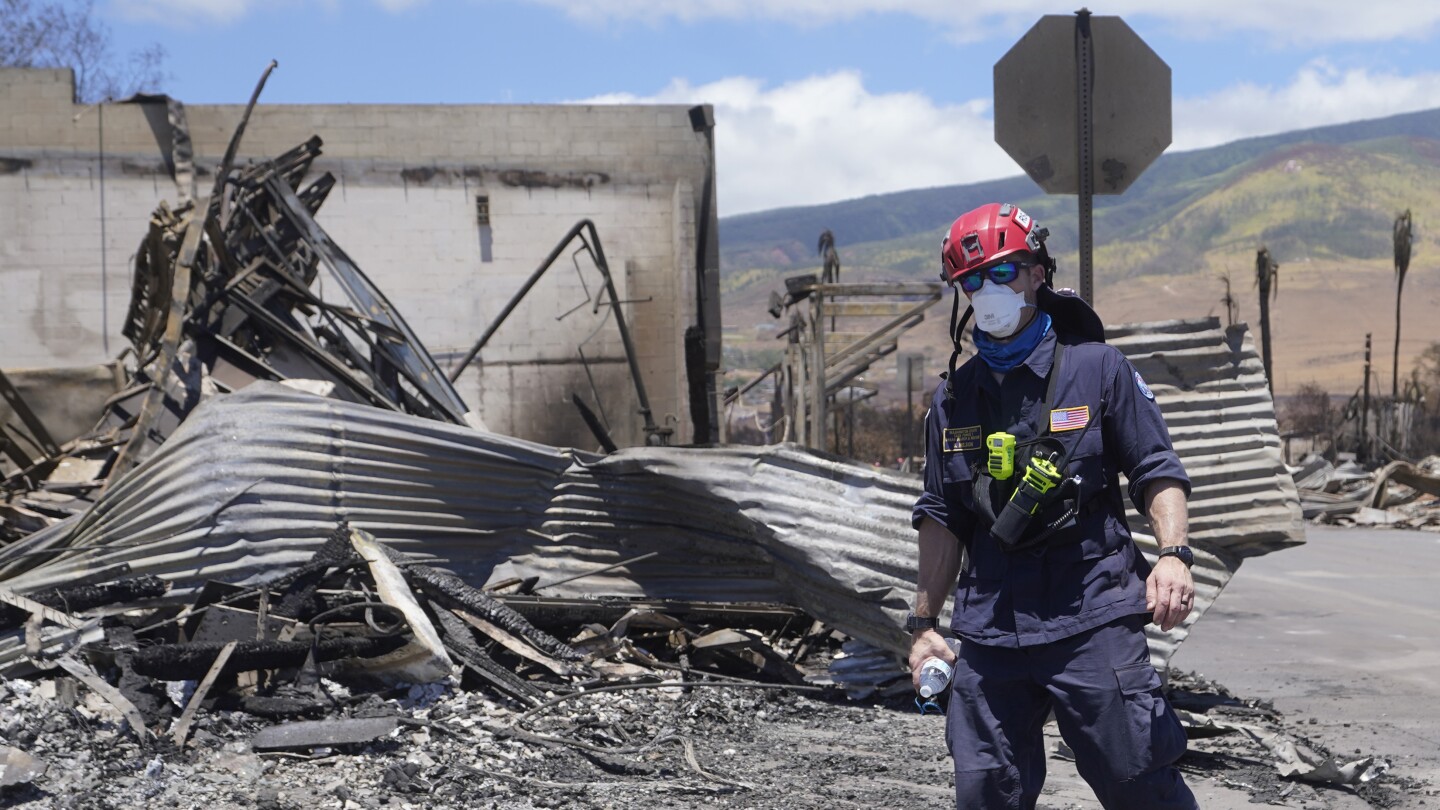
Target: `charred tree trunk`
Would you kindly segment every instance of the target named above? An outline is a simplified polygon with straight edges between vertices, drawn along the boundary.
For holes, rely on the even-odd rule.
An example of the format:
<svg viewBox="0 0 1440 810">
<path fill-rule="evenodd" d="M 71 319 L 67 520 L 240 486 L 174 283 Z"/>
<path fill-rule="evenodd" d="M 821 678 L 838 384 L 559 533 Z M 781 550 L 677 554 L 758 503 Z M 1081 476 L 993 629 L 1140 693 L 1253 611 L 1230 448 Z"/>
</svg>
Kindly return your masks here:
<svg viewBox="0 0 1440 810">
<path fill-rule="evenodd" d="M 1274 384 L 1271 346 L 1272 340 L 1269 305 L 1273 291 L 1278 294 L 1277 272 L 1278 267 L 1266 248 L 1262 247 L 1257 254 L 1256 276 L 1259 293 L 1260 319 L 1263 367 L 1270 392 L 1273 398 Z"/>
</svg>

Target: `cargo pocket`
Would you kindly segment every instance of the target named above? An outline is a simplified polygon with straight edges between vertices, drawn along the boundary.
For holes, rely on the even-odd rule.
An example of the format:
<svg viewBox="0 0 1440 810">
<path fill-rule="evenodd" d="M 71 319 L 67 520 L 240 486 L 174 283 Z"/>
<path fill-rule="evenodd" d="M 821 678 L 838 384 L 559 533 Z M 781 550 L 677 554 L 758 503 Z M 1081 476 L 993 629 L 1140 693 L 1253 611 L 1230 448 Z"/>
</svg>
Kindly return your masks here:
<svg viewBox="0 0 1440 810">
<path fill-rule="evenodd" d="M 1186 739 L 1183 727 L 1162 694 L 1159 674 L 1148 661 L 1115 668 L 1131 744 L 1129 752 L 1113 752 L 1111 766 L 1117 780 L 1126 780 L 1174 763 L 1186 750 Z"/>
</svg>

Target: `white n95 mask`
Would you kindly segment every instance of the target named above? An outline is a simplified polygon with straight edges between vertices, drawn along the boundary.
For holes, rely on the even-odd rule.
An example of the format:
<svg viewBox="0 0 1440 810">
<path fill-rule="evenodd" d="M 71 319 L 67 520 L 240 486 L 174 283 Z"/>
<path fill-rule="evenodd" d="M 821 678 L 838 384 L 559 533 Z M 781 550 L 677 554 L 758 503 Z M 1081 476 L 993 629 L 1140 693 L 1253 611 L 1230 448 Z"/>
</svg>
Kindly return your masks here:
<svg viewBox="0 0 1440 810">
<path fill-rule="evenodd" d="M 974 311 L 976 327 L 994 338 L 1006 338 L 1014 334 L 1021 321 L 1022 311 L 1026 305 L 1023 293 L 1016 292 L 1005 286 L 997 284 L 987 279 L 984 283 L 982 289 L 971 298 L 970 303 Z"/>
</svg>

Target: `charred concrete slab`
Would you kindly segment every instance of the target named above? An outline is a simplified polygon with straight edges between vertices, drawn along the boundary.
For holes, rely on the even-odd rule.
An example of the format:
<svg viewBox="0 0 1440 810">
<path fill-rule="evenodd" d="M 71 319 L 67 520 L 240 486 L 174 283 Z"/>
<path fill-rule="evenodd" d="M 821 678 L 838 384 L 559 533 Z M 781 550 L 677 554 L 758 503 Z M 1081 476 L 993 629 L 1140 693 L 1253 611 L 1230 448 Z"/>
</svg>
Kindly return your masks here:
<svg viewBox="0 0 1440 810">
<path fill-rule="evenodd" d="M 398 717 L 385 717 L 349 718 L 291 722 L 264 729 L 253 737 L 252 744 L 256 751 L 289 750 L 361 744 L 378 740 L 394 732 L 401 725 Z"/>
<path fill-rule="evenodd" d="M 28 783 L 45 774 L 49 766 L 48 762 L 34 757 L 22 750 L 8 746 L 0 746 L 0 789 Z"/>
</svg>

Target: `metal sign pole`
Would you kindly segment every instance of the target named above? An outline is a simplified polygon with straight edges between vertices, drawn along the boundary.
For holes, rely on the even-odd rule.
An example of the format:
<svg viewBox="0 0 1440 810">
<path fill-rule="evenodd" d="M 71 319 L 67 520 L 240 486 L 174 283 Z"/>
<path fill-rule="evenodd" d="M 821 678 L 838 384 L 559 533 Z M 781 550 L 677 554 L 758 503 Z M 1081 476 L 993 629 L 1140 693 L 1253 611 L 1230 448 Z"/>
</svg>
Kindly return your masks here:
<svg viewBox="0 0 1440 810">
<path fill-rule="evenodd" d="M 1093 292 L 1093 195 L 1094 191 L 1093 150 L 1093 40 L 1091 35 L 1090 10 L 1083 8 L 1076 12 L 1075 29 L 1075 49 L 1077 64 L 1077 121 L 1079 200 L 1079 296 L 1094 307 L 1095 301 Z"/>
</svg>

